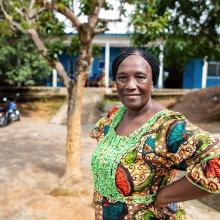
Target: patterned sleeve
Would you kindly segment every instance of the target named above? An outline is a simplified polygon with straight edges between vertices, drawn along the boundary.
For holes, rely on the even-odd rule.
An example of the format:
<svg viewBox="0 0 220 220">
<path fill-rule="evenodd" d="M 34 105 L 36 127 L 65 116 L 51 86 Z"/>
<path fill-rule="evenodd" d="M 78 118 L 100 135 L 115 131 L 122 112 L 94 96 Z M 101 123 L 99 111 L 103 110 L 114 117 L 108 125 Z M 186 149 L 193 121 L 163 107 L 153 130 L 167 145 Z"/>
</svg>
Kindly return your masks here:
<svg viewBox="0 0 220 220">
<path fill-rule="evenodd" d="M 90 136 L 93 138 L 94 138 L 98 141 L 107 134 L 110 128 L 110 125 L 112 121 L 112 119 L 116 112 L 116 111 L 120 108 L 115 106 L 110 112 L 108 112 L 106 116 L 101 118 L 102 119 L 99 119 L 95 126 L 95 127 L 91 132 Z"/>
<path fill-rule="evenodd" d="M 166 120 L 160 128 L 156 137 L 155 149 L 158 154 L 171 160 L 172 166 L 173 168 L 186 171 L 186 177 L 191 183 L 204 190 L 213 193 L 220 193 L 220 142 L 219 138 L 215 137 L 189 122 L 183 115 L 178 117 L 172 117 Z"/>
</svg>

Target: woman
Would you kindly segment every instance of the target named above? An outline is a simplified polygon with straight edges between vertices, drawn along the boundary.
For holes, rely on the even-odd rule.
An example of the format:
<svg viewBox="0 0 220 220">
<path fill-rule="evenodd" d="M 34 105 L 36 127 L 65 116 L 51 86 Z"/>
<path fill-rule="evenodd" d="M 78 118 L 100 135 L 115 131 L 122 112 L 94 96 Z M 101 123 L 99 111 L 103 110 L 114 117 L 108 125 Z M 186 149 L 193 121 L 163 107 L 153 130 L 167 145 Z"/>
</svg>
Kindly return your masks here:
<svg viewBox="0 0 220 220">
<path fill-rule="evenodd" d="M 157 82 L 159 67 L 158 62 L 148 53 L 134 49 L 121 53 L 114 61 L 112 67 L 113 76 L 114 76 L 119 97 L 123 105 L 119 108 L 115 108 L 104 118 L 99 121 L 96 127 L 92 132 L 92 136 L 98 140 L 98 144 L 92 156 L 92 169 L 95 188 L 94 199 L 96 214 L 96 220 L 100 219 L 107 220 L 120 220 L 131 219 L 136 220 L 159 219 L 186 219 L 186 213 L 177 202 L 189 200 L 208 195 L 220 191 L 220 146 L 218 138 L 212 136 L 191 123 L 180 113 L 167 110 L 161 105 L 151 99 L 153 91 L 153 87 Z M 177 169 L 186 171 L 186 175 L 182 178 L 173 182 L 173 180 Z"/>
</svg>

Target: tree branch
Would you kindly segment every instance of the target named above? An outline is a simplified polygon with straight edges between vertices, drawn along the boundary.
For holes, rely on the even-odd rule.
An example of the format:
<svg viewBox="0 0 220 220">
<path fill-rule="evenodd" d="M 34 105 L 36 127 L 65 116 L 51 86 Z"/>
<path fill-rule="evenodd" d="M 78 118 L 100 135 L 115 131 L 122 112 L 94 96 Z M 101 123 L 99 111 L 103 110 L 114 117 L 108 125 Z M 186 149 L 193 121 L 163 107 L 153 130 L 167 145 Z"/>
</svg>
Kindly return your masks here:
<svg viewBox="0 0 220 220">
<path fill-rule="evenodd" d="M 20 16 L 24 17 L 24 14 L 22 10 L 16 7 L 15 6 L 13 2 L 9 1 L 8 2 L 11 6 Z"/>
<path fill-rule="evenodd" d="M 25 15 L 22 10 L 21 10 L 18 8 L 13 6 L 15 10 L 20 16 L 24 17 Z"/>
<path fill-rule="evenodd" d="M 35 3 L 35 0 L 30 0 L 29 7 L 29 11 L 32 10 L 33 7 Z"/>
<path fill-rule="evenodd" d="M 96 26 L 98 22 L 99 17 L 98 19 L 98 17 L 100 10 L 102 7 L 104 3 L 104 0 L 97 0 L 97 3 L 92 12 L 89 16 L 88 20 L 88 24 L 91 29 L 94 29 Z"/>
<path fill-rule="evenodd" d="M 81 24 L 77 16 L 75 16 L 75 14 L 68 8 L 66 8 L 63 10 L 57 8 L 57 11 L 66 16 L 72 23 L 75 28 L 79 31 L 79 29 L 81 25 Z"/>
<path fill-rule="evenodd" d="M 43 1 L 43 6 L 47 9 L 55 10 L 56 11 L 62 14 L 70 20 L 75 28 L 76 28 L 78 32 L 79 31 L 81 24 L 78 18 L 73 11 L 66 7 L 62 8 L 58 7 L 57 5 L 52 2 L 52 3 L 45 1 Z"/>
<path fill-rule="evenodd" d="M 98 17 L 99 12 L 104 3 L 104 1 L 100 0 L 98 0 L 98 4 L 97 5 L 94 9 L 94 10 L 92 14 L 89 18 L 89 22 L 90 26 L 96 25 L 99 22 L 103 23 L 116 22 L 121 22 L 122 20 L 121 18 L 123 10 L 123 4 L 124 0 L 120 1 L 121 3 L 120 2 L 120 7 L 119 18 L 115 19 L 99 18 Z M 99 33 L 103 32 L 103 28 L 99 30 L 98 31 L 94 33 Z"/>
<path fill-rule="evenodd" d="M 56 59 L 52 59 L 48 57 L 48 51 L 38 33 L 35 29 L 29 28 L 27 31 L 38 50 L 41 54 L 48 62 L 51 65 L 57 70 L 57 72 L 61 78 L 65 86 L 68 86 L 69 84 L 70 79 L 69 79 L 68 75 L 64 69 L 62 64 Z"/>
<path fill-rule="evenodd" d="M 103 32 L 110 30 L 106 27 L 102 27 L 104 28 L 97 28 L 94 30 L 94 34 L 96 34 L 105 33 Z"/>
<path fill-rule="evenodd" d="M 99 18 L 98 21 L 101 22 L 105 23 L 112 22 L 121 22 L 122 20 L 121 15 L 122 17 L 123 9 L 124 0 L 121 0 L 120 3 L 119 10 L 120 8 L 119 13 L 119 18 L 115 19 L 113 19 Z"/>
<path fill-rule="evenodd" d="M 105 23 L 112 22 L 121 22 L 122 21 L 121 17 L 116 19 L 111 19 L 99 18 L 98 21 L 101 22 Z"/>
<path fill-rule="evenodd" d="M 120 2 L 119 11 L 119 19 L 122 20 L 121 17 L 123 13 L 124 5 L 126 1 L 125 0 L 121 0 Z"/>
<path fill-rule="evenodd" d="M 27 14 L 29 20 L 31 20 L 35 18 L 37 16 L 43 12 L 47 10 L 46 8 L 42 7 L 38 10 L 33 10 L 33 7 L 36 2 L 35 0 L 30 0 L 29 6 L 28 9 L 28 14 L 27 12 L 28 16 Z"/>
<path fill-rule="evenodd" d="M 7 13 L 4 7 L 3 2 L 4 1 L 0 0 L 0 5 L 1 11 L 2 11 L 4 15 L 6 20 L 12 25 L 12 29 L 15 28 L 17 30 L 22 31 L 20 32 L 25 33 L 25 31 L 18 23 L 13 20 L 11 16 Z"/>
<path fill-rule="evenodd" d="M 40 14 L 49 9 L 46 8 L 42 8 L 37 11 L 33 13 L 30 13 L 28 16 L 29 19 L 33 19 Z"/>
<path fill-rule="evenodd" d="M 23 18 L 26 19 L 27 22 L 29 23 L 27 15 L 28 14 L 24 12 L 26 12 L 25 8 L 20 7 L 22 8 L 20 8 L 16 7 L 14 3 L 15 2 L 8 1 L 8 3 L 11 7 L 12 8 L 16 11 L 15 12 Z M 23 3 L 19 1 L 21 4 Z"/>
<path fill-rule="evenodd" d="M 48 51 L 44 44 L 40 38 L 39 35 L 35 29 L 27 29 L 27 33 L 31 36 L 31 38 L 36 46 L 39 52 L 45 57 L 47 56 L 48 52 Z"/>
</svg>

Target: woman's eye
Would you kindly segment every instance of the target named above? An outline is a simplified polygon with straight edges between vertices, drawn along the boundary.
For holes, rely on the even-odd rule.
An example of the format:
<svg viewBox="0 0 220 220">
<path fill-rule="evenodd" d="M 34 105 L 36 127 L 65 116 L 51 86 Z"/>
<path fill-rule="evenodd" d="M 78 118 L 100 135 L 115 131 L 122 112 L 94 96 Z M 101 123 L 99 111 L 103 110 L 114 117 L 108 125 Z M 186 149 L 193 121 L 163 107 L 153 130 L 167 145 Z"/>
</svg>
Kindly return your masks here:
<svg viewBox="0 0 220 220">
<path fill-rule="evenodd" d="M 122 80 L 126 80 L 126 77 L 124 76 L 119 76 L 118 75 L 117 80 L 122 81 Z"/>
<path fill-rule="evenodd" d="M 137 78 L 142 79 L 146 79 L 146 77 L 144 76 L 137 76 Z"/>
<path fill-rule="evenodd" d="M 147 77 L 140 75 L 135 78 L 139 81 L 146 81 Z"/>
</svg>

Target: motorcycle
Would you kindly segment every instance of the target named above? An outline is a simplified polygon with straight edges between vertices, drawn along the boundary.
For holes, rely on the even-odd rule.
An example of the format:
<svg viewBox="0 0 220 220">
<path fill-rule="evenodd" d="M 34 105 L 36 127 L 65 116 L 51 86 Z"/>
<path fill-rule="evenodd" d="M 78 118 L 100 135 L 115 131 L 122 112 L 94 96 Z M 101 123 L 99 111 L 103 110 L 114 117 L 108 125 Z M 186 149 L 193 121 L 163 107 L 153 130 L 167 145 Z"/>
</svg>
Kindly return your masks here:
<svg viewBox="0 0 220 220">
<path fill-rule="evenodd" d="M 0 111 L 0 127 L 2 127 L 6 126 L 8 122 L 7 121 L 7 117 L 5 113 L 1 111 L 3 110 L 1 108 Z"/>
<path fill-rule="evenodd" d="M 0 127 L 3 127 L 10 123 L 15 121 L 19 121 L 20 119 L 20 112 L 17 108 L 17 106 L 16 101 L 20 94 L 18 93 L 16 93 L 16 95 L 13 101 L 8 100 L 5 96 L 3 99 L 4 104 L 2 108 L 0 108 Z"/>
</svg>

